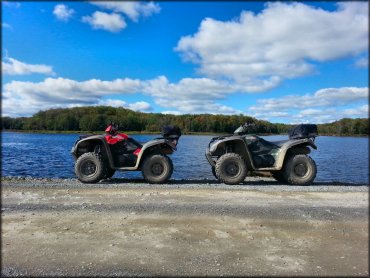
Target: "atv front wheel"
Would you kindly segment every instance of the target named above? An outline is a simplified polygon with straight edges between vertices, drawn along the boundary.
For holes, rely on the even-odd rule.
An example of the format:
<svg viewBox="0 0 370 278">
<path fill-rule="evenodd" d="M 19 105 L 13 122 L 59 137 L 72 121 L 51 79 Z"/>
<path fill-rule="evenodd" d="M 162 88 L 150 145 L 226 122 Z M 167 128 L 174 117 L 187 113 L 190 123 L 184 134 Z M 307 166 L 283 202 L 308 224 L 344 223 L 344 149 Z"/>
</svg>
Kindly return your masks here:
<svg viewBox="0 0 370 278">
<path fill-rule="evenodd" d="M 317 168 L 315 163 L 313 159 L 306 155 L 301 154 L 289 157 L 283 170 L 283 175 L 287 182 L 292 185 L 308 185 L 312 183 L 316 176 L 317 172 Z"/>
<path fill-rule="evenodd" d="M 238 184 L 244 181 L 247 175 L 247 168 L 245 162 L 241 156 L 235 153 L 226 153 L 219 158 L 216 163 L 215 171 L 216 175 L 220 181 L 230 185 L 234 184 Z"/>
<path fill-rule="evenodd" d="M 86 183 L 96 183 L 100 181 L 104 176 L 105 173 L 104 164 L 100 156 L 97 154 L 93 152 L 89 152 L 82 155 L 78 158 L 75 164 L 75 173 L 77 177 L 81 182 Z"/>
<path fill-rule="evenodd" d="M 171 177 L 173 170 L 173 166 L 172 161 L 168 156 L 162 155 L 156 154 L 158 155 L 152 155 L 146 158 L 142 166 L 142 174 L 145 180 L 150 183 L 164 183 Z"/>
</svg>

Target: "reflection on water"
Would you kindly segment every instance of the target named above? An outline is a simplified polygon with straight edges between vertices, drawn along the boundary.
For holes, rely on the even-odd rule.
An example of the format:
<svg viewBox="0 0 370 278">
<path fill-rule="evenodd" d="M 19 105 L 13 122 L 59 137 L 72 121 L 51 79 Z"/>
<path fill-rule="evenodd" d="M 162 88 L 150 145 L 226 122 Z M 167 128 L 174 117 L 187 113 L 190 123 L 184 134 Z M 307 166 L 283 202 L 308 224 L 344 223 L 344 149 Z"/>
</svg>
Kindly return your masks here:
<svg viewBox="0 0 370 278">
<path fill-rule="evenodd" d="M 74 163 L 70 150 L 78 135 L 70 134 L 35 134 L 2 132 L 2 176 L 60 177 L 74 177 L 73 167 Z M 321 136 L 315 139 L 319 150 L 311 152 L 312 157 L 317 163 L 318 173 L 315 181 L 327 182 L 334 181 L 357 183 L 368 183 L 369 156 L 368 147 L 368 138 L 348 137 L 331 137 Z M 209 165 L 204 155 L 206 147 L 213 136 L 205 136 L 185 135 L 180 138 L 177 151 L 171 156 L 174 164 L 173 179 L 214 179 Z M 115 177 L 141 178 L 141 172 L 118 172 Z M 145 142 L 157 137 L 159 135 L 132 135 L 137 141 Z M 265 139 L 275 141 L 287 139 L 287 136 L 266 136 Z"/>
</svg>

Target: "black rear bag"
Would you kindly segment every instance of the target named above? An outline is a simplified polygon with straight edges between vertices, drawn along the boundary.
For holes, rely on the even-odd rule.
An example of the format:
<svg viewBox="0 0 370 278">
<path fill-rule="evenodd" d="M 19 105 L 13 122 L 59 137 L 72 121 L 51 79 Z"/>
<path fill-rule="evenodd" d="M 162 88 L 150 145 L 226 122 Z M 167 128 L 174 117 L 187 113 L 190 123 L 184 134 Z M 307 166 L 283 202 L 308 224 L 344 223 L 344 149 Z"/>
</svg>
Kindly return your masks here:
<svg viewBox="0 0 370 278">
<path fill-rule="evenodd" d="M 289 139 L 296 139 L 313 138 L 317 136 L 318 135 L 317 126 L 318 125 L 312 124 L 301 124 L 299 125 L 298 125 L 288 131 Z"/>
<path fill-rule="evenodd" d="M 164 138 L 178 139 L 182 134 L 180 128 L 176 126 L 163 126 L 162 129 L 161 133 Z"/>
</svg>

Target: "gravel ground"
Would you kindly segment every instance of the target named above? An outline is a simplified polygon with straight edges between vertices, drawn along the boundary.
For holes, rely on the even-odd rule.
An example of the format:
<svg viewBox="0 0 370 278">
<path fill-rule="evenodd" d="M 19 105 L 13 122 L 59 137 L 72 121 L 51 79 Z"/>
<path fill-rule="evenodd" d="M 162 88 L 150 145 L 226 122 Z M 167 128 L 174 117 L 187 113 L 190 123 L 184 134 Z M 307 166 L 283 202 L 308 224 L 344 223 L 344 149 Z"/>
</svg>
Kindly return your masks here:
<svg viewBox="0 0 370 278">
<path fill-rule="evenodd" d="M 257 276 L 369 276 L 368 255 L 368 185 L 318 183 L 306 187 L 281 185 L 269 178 L 248 178 L 244 184 L 233 186 L 218 183 L 212 180 L 176 180 L 164 185 L 150 185 L 140 180 L 113 179 L 94 184 L 83 184 L 75 179 L 6 178 L 2 179 L 2 275 L 9 276 Z"/>
</svg>

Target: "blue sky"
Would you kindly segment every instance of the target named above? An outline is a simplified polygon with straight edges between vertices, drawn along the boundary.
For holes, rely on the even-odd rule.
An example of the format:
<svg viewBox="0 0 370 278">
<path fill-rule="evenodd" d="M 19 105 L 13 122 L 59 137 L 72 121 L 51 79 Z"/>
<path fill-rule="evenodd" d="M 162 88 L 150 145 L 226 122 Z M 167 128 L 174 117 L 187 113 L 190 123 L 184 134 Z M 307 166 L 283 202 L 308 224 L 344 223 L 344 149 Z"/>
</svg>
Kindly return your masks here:
<svg viewBox="0 0 370 278">
<path fill-rule="evenodd" d="M 244 114 L 274 122 L 293 123 L 309 122 L 314 123 L 330 122 L 345 117 L 355 118 L 368 116 L 368 2 L 299 2 L 280 3 L 256 2 L 7 2 L 2 2 L 2 115 L 7 116 L 30 116 L 38 111 L 56 107 L 67 107 L 91 105 L 102 105 L 121 106 L 138 111 L 180 114 L 192 113 L 233 114 Z"/>
</svg>

